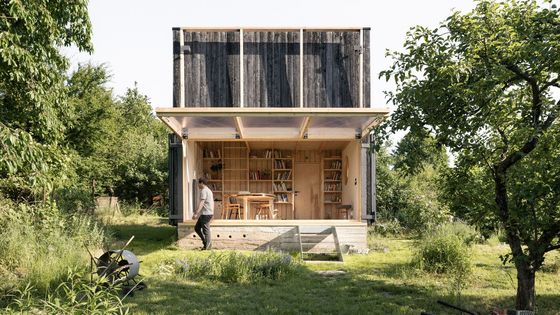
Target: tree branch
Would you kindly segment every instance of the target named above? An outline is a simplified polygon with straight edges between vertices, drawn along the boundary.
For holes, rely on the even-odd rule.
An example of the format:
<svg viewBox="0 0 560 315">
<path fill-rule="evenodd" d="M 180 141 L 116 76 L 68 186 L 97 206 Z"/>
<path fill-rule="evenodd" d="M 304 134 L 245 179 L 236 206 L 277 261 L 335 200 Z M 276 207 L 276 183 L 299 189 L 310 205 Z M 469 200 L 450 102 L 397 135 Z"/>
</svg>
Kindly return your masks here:
<svg viewBox="0 0 560 315">
<path fill-rule="evenodd" d="M 541 87 L 539 89 L 541 92 L 544 91 L 550 87 L 553 86 L 560 88 L 560 83 L 559 85 L 560 80 L 560 76 L 559 76 L 554 79 L 546 83 Z"/>
<path fill-rule="evenodd" d="M 547 253 L 545 252 L 549 252 L 555 250 L 560 249 L 560 243 L 552 246 L 547 247 L 544 252 Z"/>
</svg>

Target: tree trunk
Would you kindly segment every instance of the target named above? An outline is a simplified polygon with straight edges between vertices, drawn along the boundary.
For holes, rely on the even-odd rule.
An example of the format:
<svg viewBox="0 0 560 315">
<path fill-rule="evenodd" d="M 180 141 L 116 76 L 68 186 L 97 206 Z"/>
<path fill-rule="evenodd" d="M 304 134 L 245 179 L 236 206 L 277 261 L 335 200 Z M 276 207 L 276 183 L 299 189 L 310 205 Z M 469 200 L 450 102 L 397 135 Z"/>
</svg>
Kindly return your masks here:
<svg viewBox="0 0 560 315">
<path fill-rule="evenodd" d="M 535 272 L 530 266 L 528 262 L 520 262 L 516 263 L 517 275 L 517 285 L 516 308 L 519 310 L 534 310 L 535 302 Z"/>
<path fill-rule="evenodd" d="M 513 220 L 511 220 L 509 212 L 506 180 L 507 176 L 505 169 L 498 167 L 495 170 L 495 198 L 499 211 L 499 216 L 506 233 L 508 243 L 511 249 L 517 271 L 517 278 L 518 282 L 516 300 L 516 308 L 520 310 L 533 310 L 535 302 L 535 271 L 531 266 L 529 258 L 523 252 L 519 235 L 519 225 Z"/>
</svg>

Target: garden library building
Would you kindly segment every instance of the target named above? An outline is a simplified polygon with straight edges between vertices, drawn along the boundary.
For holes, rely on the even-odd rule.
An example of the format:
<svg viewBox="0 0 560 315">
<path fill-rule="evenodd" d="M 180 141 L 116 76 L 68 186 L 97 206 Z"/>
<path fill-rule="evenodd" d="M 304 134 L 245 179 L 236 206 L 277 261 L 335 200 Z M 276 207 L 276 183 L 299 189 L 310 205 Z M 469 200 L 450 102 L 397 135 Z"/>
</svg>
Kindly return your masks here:
<svg viewBox="0 0 560 315">
<path fill-rule="evenodd" d="M 388 108 L 377 108 L 371 104 L 370 87 L 370 29 L 361 27 L 355 28 L 318 29 L 300 28 L 277 29 L 233 28 L 229 29 L 173 27 L 173 107 L 156 108 L 156 115 L 169 127 L 169 166 L 170 222 L 177 225 L 180 246 L 184 248 L 198 248 L 201 242 L 194 230 L 195 221 L 190 220 L 199 202 L 197 178 L 206 177 L 214 198 L 214 219 L 211 223 L 213 249 L 277 249 L 289 251 L 320 251 L 334 246 L 338 251 L 366 248 L 367 224 L 375 221 L 375 156 L 370 148 L 374 139 L 370 133 L 389 113 Z"/>
</svg>

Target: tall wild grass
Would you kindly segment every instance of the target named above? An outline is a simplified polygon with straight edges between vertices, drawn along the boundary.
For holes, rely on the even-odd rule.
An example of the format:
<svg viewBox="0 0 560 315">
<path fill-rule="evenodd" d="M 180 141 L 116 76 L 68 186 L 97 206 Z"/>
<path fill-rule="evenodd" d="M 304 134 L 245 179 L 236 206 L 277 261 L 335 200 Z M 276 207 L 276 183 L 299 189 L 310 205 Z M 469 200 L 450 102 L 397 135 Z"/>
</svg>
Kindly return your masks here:
<svg viewBox="0 0 560 315">
<path fill-rule="evenodd" d="M 38 294 L 43 294 L 55 288 L 65 281 L 68 269 L 77 270 L 83 270 L 89 266 L 89 258 L 85 246 L 92 248 L 101 248 L 105 240 L 105 233 L 102 227 L 89 217 L 84 215 L 62 213 L 54 203 L 40 203 L 36 204 L 20 203 L 15 203 L 0 196 L 0 280 L 0 307 L 4 307 L 8 304 L 11 293 L 29 286 L 33 287 Z"/>
</svg>

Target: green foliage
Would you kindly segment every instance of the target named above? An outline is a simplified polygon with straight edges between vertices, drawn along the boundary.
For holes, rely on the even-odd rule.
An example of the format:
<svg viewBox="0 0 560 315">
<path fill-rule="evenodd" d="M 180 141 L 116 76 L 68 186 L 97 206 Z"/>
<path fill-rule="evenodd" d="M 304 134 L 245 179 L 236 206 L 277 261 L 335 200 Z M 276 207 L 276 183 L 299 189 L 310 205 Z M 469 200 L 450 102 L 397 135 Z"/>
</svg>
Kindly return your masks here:
<svg viewBox="0 0 560 315">
<path fill-rule="evenodd" d="M 92 51 L 91 40 L 91 27 L 87 11 L 87 1 L 43 1 L 32 0 L 28 1 L 10 1 L 0 4 L 0 100 L 0 189 L 9 193 L 15 197 L 32 197 L 40 192 L 49 192 L 57 180 L 64 177 L 64 165 L 68 163 L 64 152 L 58 146 L 63 137 L 65 117 L 67 113 L 64 74 L 68 66 L 66 58 L 59 53 L 58 47 L 74 45 L 81 50 Z"/>
<path fill-rule="evenodd" d="M 380 75 L 395 80 L 396 90 L 387 94 L 390 101 L 398 106 L 386 126 L 392 130 L 410 130 L 418 139 L 430 135 L 436 139 L 436 143 L 447 146 L 457 157 L 455 169 L 446 177 L 450 180 L 446 199 L 454 211 L 464 219 L 478 224 L 482 230 L 494 230 L 498 224 L 503 228 L 518 270 L 528 275 L 539 269 L 543 262 L 545 253 L 560 246 L 560 191 L 558 184 L 558 150 L 560 143 L 558 119 L 560 107 L 557 90 L 560 86 L 560 10 L 549 1 L 521 0 L 496 1 L 480 0 L 472 12 L 465 13 L 455 12 L 435 29 L 418 26 L 409 30 L 404 46 L 406 51 L 388 53 L 394 60 L 394 64 Z M 532 290 L 524 288 L 518 291 L 517 307 L 521 309 L 534 309 Z"/>
<path fill-rule="evenodd" d="M 377 165 L 377 207 L 379 232 L 384 234 L 383 227 L 394 229 L 400 226 L 401 232 L 405 231 L 419 234 L 444 222 L 449 218 L 447 206 L 439 201 L 440 181 L 440 173 L 446 166 L 446 159 L 445 152 L 437 150 L 437 154 L 417 158 L 414 162 L 414 169 L 407 167 L 403 169 L 395 167 L 400 162 L 409 163 L 405 161 L 408 149 L 404 149 L 409 142 L 403 139 L 405 144 L 401 146 L 401 142 L 395 154 L 389 155 L 385 147 L 378 152 Z"/>
<path fill-rule="evenodd" d="M 129 314 L 128 309 L 124 307 L 121 299 L 118 294 L 114 289 L 103 286 L 101 279 L 96 282 L 90 283 L 85 275 L 69 269 L 61 283 L 56 288 L 47 290 L 46 294 L 42 297 L 37 297 L 39 292 L 29 285 L 20 290 L 16 290 L 12 295 L 15 297 L 8 307 L 3 311 L 7 314 L 20 314 L 24 313 L 41 314 L 45 313 L 54 314 Z"/>
<path fill-rule="evenodd" d="M 416 251 L 413 258 L 413 264 L 422 270 L 433 273 L 457 273 L 468 274 L 472 268 L 470 258 L 469 239 L 469 235 L 459 235 L 455 233 L 457 227 L 446 227 L 444 226 L 424 235 L 417 243 L 415 247 Z"/>
<path fill-rule="evenodd" d="M 208 257 L 202 258 L 193 258 L 182 260 L 175 261 L 174 273 L 189 279 L 202 279 L 215 280 L 230 283 L 240 283 L 253 282 L 267 280 L 281 280 L 293 274 L 297 270 L 298 265 L 291 256 L 275 252 L 270 251 L 268 252 L 258 252 L 248 255 L 242 254 L 237 252 L 211 253 Z"/>
<path fill-rule="evenodd" d="M 39 290 L 44 290 L 57 284 L 60 278 L 64 276 L 68 268 L 84 268 L 88 261 L 88 256 L 84 246 L 92 248 L 100 248 L 103 244 L 105 237 L 103 229 L 89 218 L 77 215 L 69 216 L 61 213 L 54 204 L 42 204 L 31 205 L 24 203 L 15 204 L 5 199 L 0 199 L 0 276 L 3 280 L 0 284 L 0 292 L 6 292 L 30 283 Z"/>
<path fill-rule="evenodd" d="M 103 85 L 110 79 L 105 65 L 81 65 L 70 77 L 68 87 L 71 95 L 72 113 L 66 137 L 68 145 L 75 151 L 76 159 L 74 180 L 83 191 L 87 187 L 91 192 L 91 185 L 95 180 L 96 194 L 114 194 L 123 200 L 135 203 L 148 201 L 153 195 L 165 192 L 167 183 L 167 130 L 152 114 L 148 98 L 140 93 L 136 87 L 128 90 L 124 97 L 114 98 L 111 91 Z"/>
</svg>

